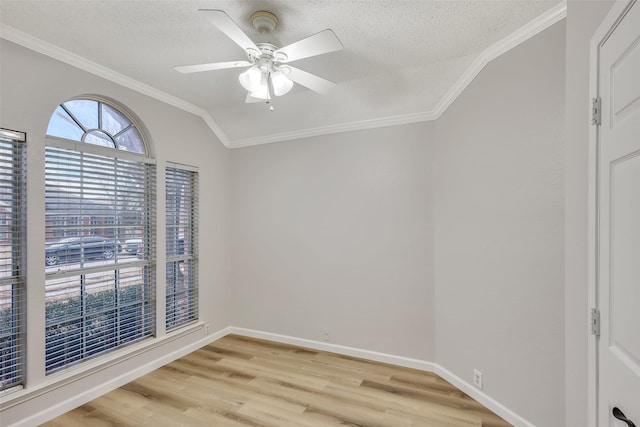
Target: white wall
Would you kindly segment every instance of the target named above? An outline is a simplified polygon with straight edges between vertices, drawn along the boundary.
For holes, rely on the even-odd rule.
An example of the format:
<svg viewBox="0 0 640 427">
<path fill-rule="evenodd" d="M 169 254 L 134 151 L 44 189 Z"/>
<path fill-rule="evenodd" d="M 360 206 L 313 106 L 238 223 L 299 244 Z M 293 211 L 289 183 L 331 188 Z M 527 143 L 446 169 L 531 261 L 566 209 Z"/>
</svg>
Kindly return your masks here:
<svg viewBox="0 0 640 427">
<path fill-rule="evenodd" d="M 596 29 L 611 7 L 612 1 L 572 1 L 568 2 L 566 61 L 566 107 L 567 111 L 565 151 L 565 311 L 566 343 L 566 427 L 587 427 L 587 345 L 589 329 L 588 323 L 587 264 L 587 208 L 588 134 L 590 126 L 589 71 L 589 54 L 590 40 Z"/>
<path fill-rule="evenodd" d="M 565 25 L 561 22 L 489 64 L 449 110 L 435 123 L 343 134 L 242 149 L 232 151 L 232 279 L 234 296 L 233 325 L 319 341 L 323 327 L 331 328 L 333 343 L 436 362 L 470 383 L 474 367 L 484 372 L 484 392 L 537 426 L 564 426 L 564 168 Z"/>
<path fill-rule="evenodd" d="M 586 337 L 582 322 L 586 305 L 586 146 L 587 55 L 588 37 L 608 8 L 608 3 L 569 1 L 566 87 L 568 136 L 566 144 L 566 174 L 563 169 L 564 79 L 564 24 L 558 24 L 489 64 L 442 118 L 435 122 L 349 133 L 226 151 L 199 118 L 2 40 L 0 48 L 0 125 L 29 133 L 29 306 L 42 307 L 44 232 L 44 133 L 53 108 L 69 97 L 89 93 L 113 97 L 138 114 L 151 133 L 160 169 L 168 159 L 201 168 L 201 270 L 201 316 L 215 331 L 229 324 L 320 341 L 322 328 L 331 328 L 332 343 L 436 362 L 470 383 L 473 367 L 484 371 L 486 393 L 539 426 L 564 426 L 564 398 L 567 402 L 566 427 L 586 425 Z M 0 413 L 2 423 L 10 423 L 158 359 L 203 338 L 202 330 L 146 353 Z M 42 350 L 43 310 L 30 310 L 29 342 Z M 42 371 L 30 369 L 29 388 L 48 383 Z M 31 350 L 29 358 L 39 366 L 43 356 Z M 566 282 L 563 288 L 563 259 L 566 255 Z M 231 256 L 233 276 L 228 279 Z"/>
<path fill-rule="evenodd" d="M 108 368 L 92 371 L 81 379 L 48 393 L 41 393 L 60 383 L 56 380 L 74 373 L 80 375 L 85 368 L 76 367 L 63 374 L 44 375 L 44 139 L 49 119 L 58 104 L 72 97 L 87 94 L 96 94 L 114 99 L 136 113 L 148 130 L 156 155 L 158 171 L 159 245 L 163 245 L 164 167 L 167 160 L 199 167 L 201 189 L 200 196 L 200 251 L 203 256 L 199 272 L 201 301 L 200 318 L 215 330 L 228 326 L 229 290 L 228 278 L 229 260 L 229 153 L 215 137 L 200 118 L 150 98 L 6 41 L 2 40 L 0 46 L 0 127 L 27 132 L 28 194 L 27 203 L 28 213 L 27 234 L 28 242 L 27 297 L 28 301 L 27 320 L 28 358 L 27 387 L 31 392 L 24 391 L 3 400 L 1 416 L 1 425 L 8 425 L 46 409 L 111 380 L 206 339 L 203 328 L 193 330 L 193 332 L 172 342 L 167 335 L 151 341 L 159 346 Z M 159 287 L 164 284 L 163 250 L 158 253 L 157 279 Z M 112 358 L 107 357 L 95 360 L 96 365 Z M 17 405 L 5 403 L 12 400 L 24 402 Z"/>
<path fill-rule="evenodd" d="M 561 22 L 491 62 L 436 123 L 435 252 L 436 362 L 471 384 L 474 368 L 483 372 L 485 393 L 536 425 L 547 427 L 564 426 L 563 209 L 563 160 L 565 24 Z"/>
<path fill-rule="evenodd" d="M 232 279 L 234 296 L 233 325 L 242 327 L 320 341 L 323 328 L 330 328 L 332 343 L 429 361 L 433 360 L 434 327 L 433 272 L 433 146 L 431 123 L 411 125 L 340 134 L 232 150 Z"/>
</svg>

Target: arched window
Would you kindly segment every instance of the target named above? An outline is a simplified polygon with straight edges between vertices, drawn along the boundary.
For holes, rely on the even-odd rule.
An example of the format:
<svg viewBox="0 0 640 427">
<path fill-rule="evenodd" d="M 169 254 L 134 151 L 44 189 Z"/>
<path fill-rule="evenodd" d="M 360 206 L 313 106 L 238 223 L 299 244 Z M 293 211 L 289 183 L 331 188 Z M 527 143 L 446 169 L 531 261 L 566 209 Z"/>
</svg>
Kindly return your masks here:
<svg viewBox="0 0 640 427">
<path fill-rule="evenodd" d="M 147 154 L 146 145 L 140 132 L 130 117 L 120 110 L 100 100 L 86 99 L 73 99 L 60 104 L 50 120 L 47 132 L 48 136 L 58 137 L 90 144 L 143 154 Z"/>
<path fill-rule="evenodd" d="M 112 103 L 101 99 L 85 98 L 69 100 L 59 105 L 52 116 L 48 127 L 45 168 L 46 201 L 45 216 L 46 328 L 46 372 L 50 373 L 154 335 L 155 330 L 154 299 L 155 273 L 155 166 L 143 134 L 131 115 Z"/>
</svg>

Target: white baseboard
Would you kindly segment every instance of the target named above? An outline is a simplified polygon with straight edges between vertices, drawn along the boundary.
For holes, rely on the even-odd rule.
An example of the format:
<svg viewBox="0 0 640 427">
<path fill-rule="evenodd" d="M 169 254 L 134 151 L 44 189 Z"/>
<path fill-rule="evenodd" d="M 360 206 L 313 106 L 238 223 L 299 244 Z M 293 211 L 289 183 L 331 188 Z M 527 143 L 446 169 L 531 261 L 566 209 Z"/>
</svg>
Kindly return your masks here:
<svg viewBox="0 0 640 427">
<path fill-rule="evenodd" d="M 430 372 L 435 372 L 433 363 L 411 358 L 393 355 L 334 344 L 326 342 L 316 341 L 288 336 L 242 328 L 230 327 L 230 333 L 249 337 L 262 339 L 319 350 L 370 360 L 385 363 L 422 370 Z"/>
<path fill-rule="evenodd" d="M 175 360 L 225 336 L 231 334 L 261 339 L 360 358 L 368 360 L 396 365 L 435 373 L 455 386 L 516 427 L 534 427 L 536 426 L 485 393 L 438 364 L 432 362 L 324 342 L 311 340 L 267 332 L 237 327 L 227 327 L 219 331 L 208 335 L 201 339 L 130 371 L 48 408 L 21 420 L 10 427 L 27 427 L 36 426 L 75 408 Z"/>
<path fill-rule="evenodd" d="M 374 361 L 386 363 L 435 373 L 461 390 L 508 422 L 517 427 L 534 427 L 536 426 L 471 384 L 463 380 L 445 368 L 435 363 L 421 360 L 361 349 L 324 342 L 305 339 L 272 333 L 236 327 L 229 327 L 229 333 L 303 347 L 346 355 Z"/>
<path fill-rule="evenodd" d="M 483 405 L 502 418 L 516 427 L 534 427 L 536 426 L 511 410 L 471 384 L 465 381 L 440 365 L 436 364 L 435 373 Z"/>
<path fill-rule="evenodd" d="M 175 360 L 188 354 L 212 342 L 217 340 L 230 333 L 229 327 L 205 336 L 201 339 L 152 361 L 137 368 L 129 371 L 95 387 L 52 406 L 44 410 L 31 415 L 7 427 L 27 427 L 36 426 L 65 413 L 77 407 L 101 396 Z"/>
</svg>

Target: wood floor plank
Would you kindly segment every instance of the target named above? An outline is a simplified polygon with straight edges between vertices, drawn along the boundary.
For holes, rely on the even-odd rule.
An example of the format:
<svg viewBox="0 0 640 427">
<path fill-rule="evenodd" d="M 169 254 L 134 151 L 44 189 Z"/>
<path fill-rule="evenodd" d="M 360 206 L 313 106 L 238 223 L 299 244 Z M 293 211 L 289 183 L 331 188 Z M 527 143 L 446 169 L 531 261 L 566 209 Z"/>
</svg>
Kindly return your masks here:
<svg viewBox="0 0 640 427">
<path fill-rule="evenodd" d="M 45 427 L 106 426 L 159 426 L 287 427 L 510 427 L 508 423 L 435 374 L 347 356 L 246 337 L 230 335 L 181 358 L 47 423 Z"/>
</svg>

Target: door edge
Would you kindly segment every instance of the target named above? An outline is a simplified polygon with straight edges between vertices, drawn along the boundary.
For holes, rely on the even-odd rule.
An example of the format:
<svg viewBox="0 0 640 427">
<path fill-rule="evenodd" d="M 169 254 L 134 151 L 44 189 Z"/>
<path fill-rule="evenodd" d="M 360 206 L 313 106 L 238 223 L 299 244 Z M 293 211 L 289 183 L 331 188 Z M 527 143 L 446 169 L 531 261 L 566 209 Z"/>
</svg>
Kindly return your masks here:
<svg viewBox="0 0 640 427">
<path fill-rule="evenodd" d="M 599 175 L 598 171 L 599 151 L 599 125 L 590 125 L 589 129 L 588 152 L 588 263 L 588 310 L 584 313 L 587 319 L 585 331 L 588 338 L 588 381 L 587 400 L 588 416 L 588 427 L 598 427 L 598 337 L 591 332 L 591 308 L 599 309 L 598 292 L 599 288 L 598 279 L 598 254 L 599 250 L 598 233 L 598 189 Z M 590 42 L 589 75 L 589 100 L 599 97 L 599 54 L 600 48 L 637 0 L 627 0 L 625 1 L 615 1 L 610 10 L 593 35 Z"/>
</svg>

